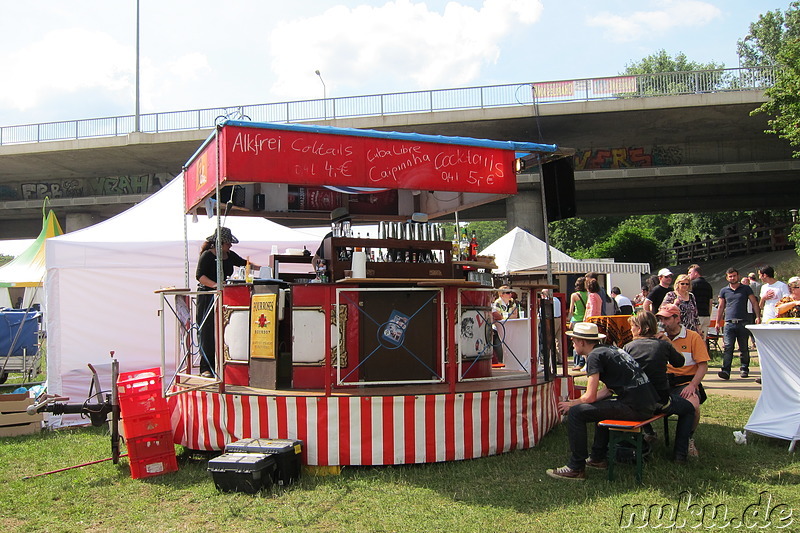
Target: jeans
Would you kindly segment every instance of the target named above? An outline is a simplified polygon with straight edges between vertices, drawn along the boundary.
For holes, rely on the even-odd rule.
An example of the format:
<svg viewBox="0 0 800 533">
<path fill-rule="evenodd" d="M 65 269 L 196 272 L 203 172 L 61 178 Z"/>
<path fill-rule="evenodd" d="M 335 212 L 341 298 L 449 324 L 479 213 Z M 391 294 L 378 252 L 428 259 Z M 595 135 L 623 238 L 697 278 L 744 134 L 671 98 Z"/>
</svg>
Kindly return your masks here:
<svg viewBox="0 0 800 533">
<path fill-rule="evenodd" d="M 726 322 L 724 328 L 724 347 L 723 354 L 722 371 L 730 373 L 732 363 L 734 347 L 734 343 L 738 341 L 741 361 L 740 370 L 749 370 L 750 355 L 749 352 L 749 341 L 750 333 L 746 328 L 747 322 Z"/>
<path fill-rule="evenodd" d="M 695 418 L 695 408 L 693 404 L 686 399 L 682 397 L 677 393 L 673 393 L 671 397 L 670 405 L 663 412 L 668 415 L 677 415 L 677 423 L 674 441 L 674 458 L 679 459 L 686 459 L 688 452 L 688 447 Z"/>
<path fill-rule="evenodd" d="M 571 407 L 568 413 L 568 438 L 571 454 L 567 464 L 571 469 L 581 471 L 585 469 L 585 460 L 589 457 L 587 439 L 587 424 L 591 422 L 595 423 L 606 419 L 627 420 L 645 420 L 653 415 L 652 411 L 642 412 L 635 410 L 630 406 L 614 398 L 596 401 L 590 404 L 581 404 Z M 592 448 L 591 456 L 594 460 L 601 461 L 607 459 L 608 451 L 609 429 L 596 426 Z"/>
</svg>

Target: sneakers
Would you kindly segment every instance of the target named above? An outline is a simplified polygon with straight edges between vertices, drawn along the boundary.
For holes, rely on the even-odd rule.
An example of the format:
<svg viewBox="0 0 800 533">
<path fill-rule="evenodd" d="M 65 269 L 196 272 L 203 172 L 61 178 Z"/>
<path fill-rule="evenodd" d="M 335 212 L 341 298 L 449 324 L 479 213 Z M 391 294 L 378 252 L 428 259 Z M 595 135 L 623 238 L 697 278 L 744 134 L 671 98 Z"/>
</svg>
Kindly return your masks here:
<svg viewBox="0 0 800 533">
<path fill-rule="evenodd" d="M 608 464 L 606 460 L 596 461 L 589 457 L 585 462 L 587 467 L 604 470 L 608 468 Z"/>
<path fill-rule="evenodd" d="M 730 372 L 728 371 L 722 370 L 718 372 L 718 377 L 724 380 L 729 380 L 730 378 Z"/>
<path fill-rule="evenodd" d="M 743 369 L 740 373 L 740 378 L 744 379 L 749 377 L 749 370 L 747 369 Z"/>
<path fill-rule="evenodd" d="M 690 439 L 689 441 L 688 450 L 688 456 L 691 457 L 699 457 L 699 453 L 696 447 L 694 439 Z"/>
<path fill-rule="evenodd" d="M 205 372 L 201 372 L 200 376 L 206 378 L 213 378 L 213 374 L 209 371 L 203 371 Z"/>
<path fill-rule="evenodd" d="M 547 469 L 546 471 L 547 475 L 555 479 L 574 480 L 581 481 L 585 481 L 586 477 L 585 471 L 580 471 L 574 470 L 567 466 L 563 466 L 555 469 Z"/>
<path fill-rule="evenodd" d="M 680 456 L 676 456 L 673 458 L 673 462 L 678 465 L 686 465 L 688 461 L 686 457 Z"/>
</svg>

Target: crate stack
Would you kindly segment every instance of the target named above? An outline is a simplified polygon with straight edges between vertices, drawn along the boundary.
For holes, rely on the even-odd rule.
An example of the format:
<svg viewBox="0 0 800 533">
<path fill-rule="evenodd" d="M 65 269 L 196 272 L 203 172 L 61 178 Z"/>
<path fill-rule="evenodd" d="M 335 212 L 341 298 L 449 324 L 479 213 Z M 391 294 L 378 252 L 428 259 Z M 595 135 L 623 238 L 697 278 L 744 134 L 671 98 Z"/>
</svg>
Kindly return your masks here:
<svg viewBox="0 0 800 533">
<path fill-rule="evenodd" d="M 162 380 L 159 367 L 135 372 L 121 373 L 118 379 L 117 386 L 123 433 L 126 440 L 132 479 L 151 477 L 178 470 L 173 440 L 170 411 L 162 392 Z"/>
</svg>

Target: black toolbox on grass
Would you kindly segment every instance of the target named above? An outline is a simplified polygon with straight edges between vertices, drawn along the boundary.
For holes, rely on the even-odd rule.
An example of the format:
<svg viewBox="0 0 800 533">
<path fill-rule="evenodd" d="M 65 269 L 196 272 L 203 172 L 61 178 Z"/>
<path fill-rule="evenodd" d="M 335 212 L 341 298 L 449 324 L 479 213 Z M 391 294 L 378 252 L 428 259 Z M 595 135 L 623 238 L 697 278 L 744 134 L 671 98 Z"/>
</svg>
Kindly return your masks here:
<svg viewBox="0 0 800 533">
<path fill-rule="evenodd" d="M 221 491 L 230 492 L 239 492 L 254 494 L 263 488 L 268 488 L 272 485 L 276 466 L 274 455 L 261 453 L 226 453 L 208 461 L 208 470 L 212 475 L 216 488 Z"/>
<path fill-rule="evenodd" d="M 274 457 L 276 467 L 273 478 L 274 483 L 280 485 L 287 485 L 295 481 L 299 480 L 301 472 L 302 441 L 287 439 L 249 438 L 245 438 L 225 445 L 225 453 L 246 453 L 269 454 Z"/>
</svg>

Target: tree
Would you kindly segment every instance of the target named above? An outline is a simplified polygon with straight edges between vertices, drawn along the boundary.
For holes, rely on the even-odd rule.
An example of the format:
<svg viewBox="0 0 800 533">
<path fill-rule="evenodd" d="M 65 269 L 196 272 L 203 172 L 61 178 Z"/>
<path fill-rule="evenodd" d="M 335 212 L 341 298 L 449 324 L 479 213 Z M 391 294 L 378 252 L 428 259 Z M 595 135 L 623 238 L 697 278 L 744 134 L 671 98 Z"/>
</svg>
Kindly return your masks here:
<svg viewBox="0 0 800 533">
<path fill-rule="evenodd" d="M 638 61 L 627 65 L 622 75 L 630 75 L 651 74 L 671 72 L 677 72 L 720 69 L 724 68 L 724 64 L 712 62 L 704 64 L 688 60 L 686 56 L 682 51 L 676 54 L 674 58 L 667 53 L 663 48 L 657 52 L 646 57 Z"/>
<path fill-rule="evenodd" d="M 688 60 L 685 54 L 679 52 L 674 58 L 662 49 L 657 52 L 646 57 L 637 62 L 626 65 L 625 71 L 620 75 L 638 75 L 638 94 L 681 94 L 713 91 L 727 83 L 723 70 L 725 64 L 712 62 L 706 63 L 700 63 Z M 687 72 L 696 71 L 694 75 L 678 76 L 663 75 L 664 73 Z"/>
<path fill-rule="evenodd" d="M 776 73 L 775 83 L 764 92 L 770 99 L 752 113 L 759 113 L 764 112 L 772 116 L 768 121 L 770 128 L 764 131 L 787 140 L 793 147 L 800 147 L 800 38 L 793 42 L 785 44 L 778 55 L 778 60 L 784 64 L 783 68 Z M 800 158 L 800 148 L 792 152 L 794 157 Z"/>
<path fill-rule="evenodd" d="M 764 112 L 772 116 L 768 123 L 770 128 L 764 132 L 774 134 L 788 141 L 793 146 L 800 147 L 800 0 L 792 2 L 784 14 L 778 9 L 759 16 L 758 22 L 751 23 L 748 35 L 743 39 L 738 41 L 738 53 L 743 65 L 748 67 L 777 66 L 774 83 L 764 91 L 770 100 L 755 110 L 752 114 Z M 794 150 L 793 157 L 800 157 L 800 150 Z"/>
<path fill-rule="evenodd" d="M 770 66 L 786 65 L 779 57 L 780 52 L 789 43 L 797 41 L 800 36 L 800 2 L 794 1 L 790 5 L 785 14 L 778 10 L 771 11 L 759 16 L 758 21 L 750 24 L 748 36 L 737 41 L 737 50 L 741 66 L 748 68 Z"/>
<path fill-rule="evenodd" d="M 619 262 L 645 262 L 653 265 L 659 263 L 663 244 L 650 235 L 646 229 L 642 228 L 620 226 L 608 239 L 593 246 L 589 251 L 591 256 L 601 258 L 613 258 Z"/>
</svg>

